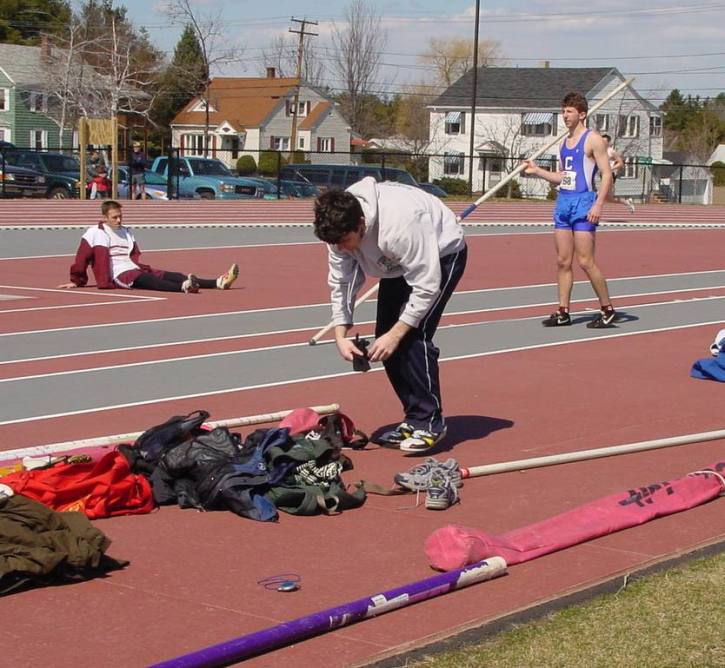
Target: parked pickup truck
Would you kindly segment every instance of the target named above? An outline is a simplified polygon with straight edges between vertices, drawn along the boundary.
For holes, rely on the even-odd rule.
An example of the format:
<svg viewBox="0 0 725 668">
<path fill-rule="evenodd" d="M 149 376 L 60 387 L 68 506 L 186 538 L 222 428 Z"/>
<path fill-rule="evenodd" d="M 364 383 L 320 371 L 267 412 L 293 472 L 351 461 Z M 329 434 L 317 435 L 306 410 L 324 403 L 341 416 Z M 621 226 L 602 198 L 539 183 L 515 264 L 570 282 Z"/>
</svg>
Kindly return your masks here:
<svg viewBox="0 0 725 668">
<path fill-rule="evenodd" d="M 182 197 L 197 196 L 203 199 L 239 199 L 260 198 L 264 197 L 264 190 L 262 186 L 252 180 L 236 176 L 218 159 L 199 157 L 183 157 L 178 159 L 179 163 L 179 192 Z M 168 177 L 168 156 L 158 156 L 152 164 L 152 171 Z"/>
</svg>

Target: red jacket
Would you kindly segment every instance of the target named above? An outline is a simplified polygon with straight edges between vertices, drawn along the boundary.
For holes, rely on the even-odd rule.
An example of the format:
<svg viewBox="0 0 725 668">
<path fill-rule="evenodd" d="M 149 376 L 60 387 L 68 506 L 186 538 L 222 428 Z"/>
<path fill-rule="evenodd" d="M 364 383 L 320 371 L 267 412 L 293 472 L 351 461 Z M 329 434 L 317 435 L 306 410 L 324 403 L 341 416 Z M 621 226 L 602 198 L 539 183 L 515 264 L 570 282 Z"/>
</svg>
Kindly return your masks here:
<svg viewBox="0 0 725 668">
<path fill-rule="evenodd" d="M 111 270 L 110 249 L 110 238 L 101 221 L 97 226 L 88 228 L 81 239 L 76 255 L 75 260 L 70 269 L 70 279 L 77 287 L 84 287 L 88 282 L 87 267 L 91 265 L 98 289 L 110 289 L 118 287 L 114 282 Z M 125 228 L 132 245 L 132 250 L 129 258 L 138 265 L 140 269 L 149 270 L 150 266 L 139 263 L 140 251 L 130 228 Z"/>
</svg>

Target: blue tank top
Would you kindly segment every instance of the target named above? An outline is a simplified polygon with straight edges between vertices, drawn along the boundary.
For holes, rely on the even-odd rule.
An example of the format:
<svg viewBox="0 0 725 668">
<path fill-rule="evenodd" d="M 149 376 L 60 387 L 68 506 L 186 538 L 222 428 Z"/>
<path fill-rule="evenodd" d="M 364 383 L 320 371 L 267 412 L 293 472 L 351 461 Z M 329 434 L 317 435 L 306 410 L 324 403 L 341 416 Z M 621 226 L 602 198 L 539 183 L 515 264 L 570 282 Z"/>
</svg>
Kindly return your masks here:
<svg viewBox="0 0 725 668">
<path fill-rule="evenodd" d="M 560 163 L 564 173 L 564 177 L 559 187 L 559 192 L 565 194 L 577 194 L 594 191 L 594 178 L 597 172 L 597 166 L 595 160 L 585 154 L 585 143 L 590 130 L 585 130 L 574 148 L 568 148 L 565 139 L 560 148 Z"/>
</svg>

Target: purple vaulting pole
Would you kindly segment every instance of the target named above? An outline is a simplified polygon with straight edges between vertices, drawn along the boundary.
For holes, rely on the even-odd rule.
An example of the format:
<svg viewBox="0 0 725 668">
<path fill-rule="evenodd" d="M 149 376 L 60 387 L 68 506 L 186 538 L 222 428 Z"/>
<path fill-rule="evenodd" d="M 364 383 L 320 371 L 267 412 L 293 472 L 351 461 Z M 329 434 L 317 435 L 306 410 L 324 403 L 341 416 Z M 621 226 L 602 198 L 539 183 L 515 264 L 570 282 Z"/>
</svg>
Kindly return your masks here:
<svg viewBox="0 0 725 668">
<path fill-rule="evenodd" d="M 430 577 L 375 595 L 302 617 L 156 664 L 150 668 L 209 668 L 226 665 L 323 633 L 473 584 L 499 576 L 506 572 L 506 563 L 503 558 L 496 556 L 469 566 Z"/>
</svg>

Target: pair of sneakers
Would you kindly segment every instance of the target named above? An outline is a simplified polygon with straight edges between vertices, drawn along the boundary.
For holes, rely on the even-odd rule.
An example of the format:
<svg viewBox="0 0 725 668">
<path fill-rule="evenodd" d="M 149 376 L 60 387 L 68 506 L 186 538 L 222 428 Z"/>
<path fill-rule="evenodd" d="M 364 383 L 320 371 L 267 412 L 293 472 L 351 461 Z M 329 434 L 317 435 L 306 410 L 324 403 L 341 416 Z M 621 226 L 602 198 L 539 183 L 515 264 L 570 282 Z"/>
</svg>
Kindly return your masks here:
<svg viewBox="0 0 725 668">
<path fill-rule="evenodd" d="M 432 448 L 444 438 L 447 431 L 445 427 L 439 432 L 435 432 L 423 429 L 418 429 L 403 421 L 391 431 L 386 432 L 379 437 L 376 442 L 383 447 L 395 448 L 408 453 L 417 453 L 424 452 Z"/>
<path fill-rule="evenodd" d="M 601 310 L 598 316 L 593 320 L 587 323 L 586 327 L 593 329 L 608 328 L 613 327 L 618 318 L 617 312 L 610 308 L 609 310 Z M 571 317 L 568 311 L 562 311 L 560 310 L 553 313 L 546 319 L 542 321 L 542 325 L 546 327 L 551 327 L 568 326 L 572 324 Z"/>
<path fill-rule="evenodd" d="M 433 510 L 445 510 L 460 500 L 458 490 L 463 484 L 459 465 L 455 459 L 451 458 L 443 462 L 437 460 L 431 456 L 423 462 L 413 467 L 406 472 L 399 473 L 394 476 L 395 483 L 406 490 L 418 492 L 426 491 L 425 508 Z"/>
</svg>

